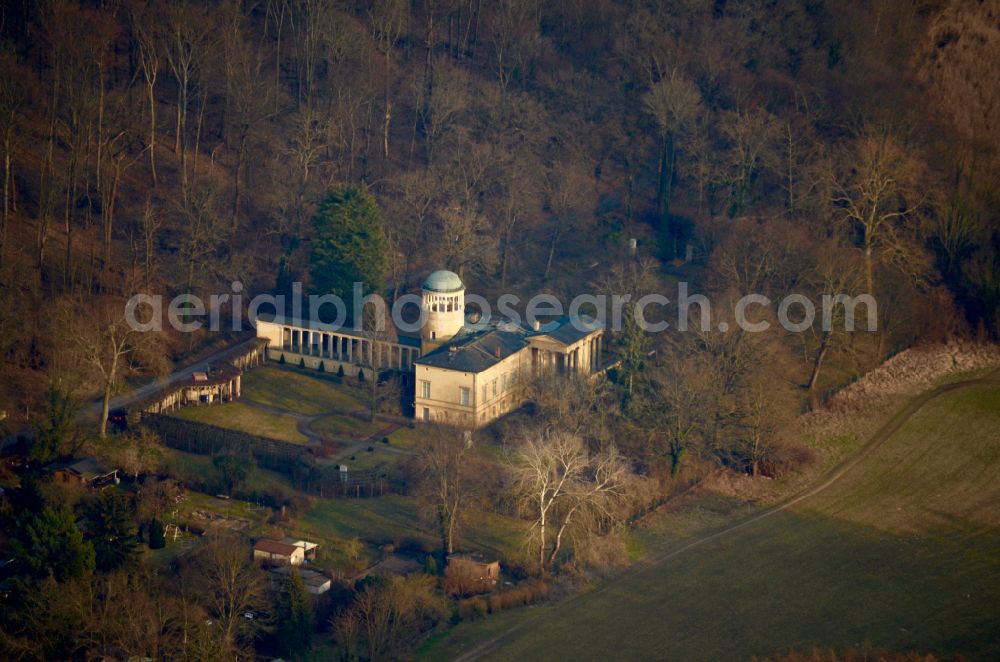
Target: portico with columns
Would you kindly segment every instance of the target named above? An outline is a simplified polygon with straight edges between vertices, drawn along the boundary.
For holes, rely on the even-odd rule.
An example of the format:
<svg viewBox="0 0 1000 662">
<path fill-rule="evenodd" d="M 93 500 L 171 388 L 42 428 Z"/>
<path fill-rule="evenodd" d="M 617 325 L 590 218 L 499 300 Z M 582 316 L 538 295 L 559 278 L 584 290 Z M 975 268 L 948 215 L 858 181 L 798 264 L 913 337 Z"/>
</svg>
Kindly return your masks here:
<svg viewBox="0 0 1000 662">
<path fill-rule="evenodd" d="M 270 359 L 297 363 L 301 361 L 308 367 L 317 369 L 322 361 L 326 371 L 336 371 L 343 366 L 346 375 L 355 376 L 364 368 L 405 372 L 412 371 L 414 361 L 421 355 L 419 339 L 402 336 L 373 337 L 353 329 L 342 327 L 332 330 L 319 323 L 271 316 L 262 316 L 257 319 L 257 335 L 270 340 L 268 353 Z"/>
</svg>

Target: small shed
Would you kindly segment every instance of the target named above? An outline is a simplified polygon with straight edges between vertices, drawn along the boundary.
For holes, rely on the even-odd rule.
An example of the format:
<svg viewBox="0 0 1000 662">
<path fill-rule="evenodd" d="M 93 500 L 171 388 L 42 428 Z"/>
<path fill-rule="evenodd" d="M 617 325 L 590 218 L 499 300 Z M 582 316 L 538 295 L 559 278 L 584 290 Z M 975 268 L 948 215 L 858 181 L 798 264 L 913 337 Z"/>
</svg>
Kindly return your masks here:
<svg viewBox="0 0 1000 662">
<path fill-rule="evenodd" d="M 109 468 L 93 457 L 88 457 L 54 468 L 54 475 L 63 482 L 75 482 L 93 487 L 99 487 L 117 482 L 117 470 Z"/>
<path fill-rule="evenodd" d="M 298 569 L 297 571 L 302 579 L 305 589 L 309 593 L 313 595 L 320 595 L 330 590 L 332 583 L 331 579 L 320 573 L 312 570 L 304 569 Z M 293 569 L 289 566 L 284 566 L 270 570 L 272 577 L 280 581 L 282 581 L 292 573 Z"/>
<path fill-rule="evenodd" d="M 304 549 L 298 546 L 274 540 L 266 539 L 260 539 L 254 546 L 254 559 L 270 563 L 284 564 L 296 566 L 301 565 L 304 561 Z"/>
<path fill-rule="evenodd" d="M 485 560 L 477 555 L 460 553 L 453 553 L 447 557 L 448 568 L 469 580 L 495 586 L 500 576 L 500 564 L 498 560 Z"/>
</svg>

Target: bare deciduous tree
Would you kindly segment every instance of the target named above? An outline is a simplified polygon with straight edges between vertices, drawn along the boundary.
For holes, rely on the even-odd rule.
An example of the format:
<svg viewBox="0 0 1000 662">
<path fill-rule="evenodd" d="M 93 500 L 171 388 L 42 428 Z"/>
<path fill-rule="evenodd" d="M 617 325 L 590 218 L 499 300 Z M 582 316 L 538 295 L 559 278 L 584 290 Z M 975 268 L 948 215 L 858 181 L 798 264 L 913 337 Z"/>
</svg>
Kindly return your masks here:
<svg viewBox="0 0 1000 662">
<path fill-rule="evenodd" d="M 444 427 L 434 427 L 429 429 L 417 455 L 415 464 L 419 477 L 419 490 L 426 499 L 433 504 L 443 552 L 447 554 L 453 554 L 460 523 L 475 483 L 475 459 L 471 447 L 471 438 L 467 439 L 461 430 Z"/>
<path fill-rule="evenodd" d="M 822 370 L 828 357 L 833 353 L 848 346 L 852 334 L 847 327 L 847 304 L 835 299 L 842 296 L 855 297 L 863 287 L 863 276 L 857 265 L 857 260 L 844 253 L 844 249 L 837 246 L 832 242 L 826 242 L 816 251 L 815 264 L 809 278 L 815 300 L 822 301 L 823 309 L 809 329 L 809 333 L 802 334 L 803 341 L 807 343 L 806 350 L 811 350 L 810 373 L 806 384 L 812 409 L 817 409 L 820 404 L 820 393 L 818 387 Z M 864 308 L 860 312 L 871 313 Z M 852 307 L 851 314 L 857 313 Z"/>
<path fill-rule="evenodd" d="M 123 377 L 139 367 L 161 369 L 164 364 L 160 335 L 155 332 L 144 332 L 133 328 L 127 319 L 125 301 L 112 297 L 104 297 L 93 301 L 68 314 L 75 316 L 75 323 L 71 325 L 73 338 L 83 359 L 97 377 L 102 392 L 102 405 L 99 433 L 102 438 L 106 436 L 110 401 L 122 386 Z"/>
<path fill-rule="evenodd" d="M 237 647 L 241 642 L 252 640 L 257 627 L 256 620 L 246 619 L 244 615 L 247 611 L 256 612 L 261 605 L 265 584 L 263 573 L 252 561 L 246 541 L 236 536 L 218 536 L 201 550 L 195 562 L 195 576 L 200 600 L 216 624 L 216 636 L 230 649 Z"/>
<path fill-rule="evenodd" d="M 893 136 L 868 128 L 856 141 L 845 155 L 835 184 L 833 203 L 853 231 L 857 232 L 864 259 L 865 285 L 869 294 L 875 294 L 875 263 L 891 253 L 906 252 L 907 224 L 920 204 L 920 198 L 917 188 L 920 165 Z"/>
<path fill-rule="evenodd" d="M 643 99 L 647 110 L 655 119 L 660 131 L 661 146 L 657 193 L 657 214 L 665 217 L 668 213 L 675 176 L 676 150 L 678 138 L 690 131 L 702 112 L 701 94 L 696 85 L 679 70 L 675 68 L 654 83 Z"/>
<path fill-rule="evenodd" d="M 408 577 L 394 576 L 382 582 L 370 582 L 356 595 L 352 604 L 334 623 L 338 641 L 342 643 L 351 659 L 361 657 L 373 661 L 399 659 L 404 656 L 420 635 L 421 628 L 432 624 L 443 615 L 442 606 L 433 592 L 433 578 L 423 575 L 413 575 Z"/>
<path fill-rule="evenodd" d="M 156 158 L 156 147 L 157 123 L 155 89 L 159 74 L 162 59 L 161 44 L 156 37 L 155 18 L 147 5 L 136 3 L 133 13 L 132 24 L 136 39 L 140 69 L 143 75 L 149 112 L 149 138 L 147 147 L 149 152 L 151 185 L 154 189 L 157 185 Z"/>
<path fill-rule="evenodd" d="M 186 158 L 187 148 L 187 129 L 190 95 L 203 54 L 202 50 L 213 28 L 207 8 L 201 8 L 190 1 L 168 5 L 165 19 L 157 23 L 160 48 L 175 79 L 177 86 L 175 149 L 180 161 L 182 196 L 186 196 L 188 177 Z"/>
<path fill-rule="evenodd" d="M 527 434 L 521 442 L 512 460 L 518 493 L 533 520 L 530 532 L 533 547 L 537 547 L 539 565 L 549 567 L 561 551 L 564 536 L 568 528 L 589 514 L 609 514 L 609 503 L 620 496 L 626 471 L 624 463 L 613 446 L 591 455 L 580 437 L 559 431 Z"/>
<path fill-rule="evenodd" d="M 14 195 L 14 183 L 13 163 L 15 144 L 18 142 L 21 110 L 27 100 L 27 91 L 24 81 L 24 74 L 13 55 L 5 53 L 0 55 L 0 140 L 3 150 L 3 204 L 0 220 L 0 265 L 3 264 L 5 245 Z"/>
<path fill-rule="evenodd" d="M 728 212 L 731 217 L 740 216 L 748 203 L 753 183 L 762 170 L 775 165 L 778 128 L 774 116 L 762 107 L 749 109 L 738 109 L 725 114 L 721 123 L 721 129 L 727 140 L 728 146 L 728 160 L 725 164 L 726 178 L 729 190 L 729 208 Z"/>
</svg>

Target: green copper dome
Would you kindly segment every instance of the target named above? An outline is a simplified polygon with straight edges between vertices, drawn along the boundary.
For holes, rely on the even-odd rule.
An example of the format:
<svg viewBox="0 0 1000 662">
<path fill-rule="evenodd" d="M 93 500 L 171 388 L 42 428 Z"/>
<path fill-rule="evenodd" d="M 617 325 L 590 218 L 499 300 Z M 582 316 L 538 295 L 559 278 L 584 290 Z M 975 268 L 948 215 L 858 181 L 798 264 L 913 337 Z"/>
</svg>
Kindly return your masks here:
<svg viewBox="0 0 1000 662">
<path fill-rule="evenodd" d="M 455 292 L 464 289 L 464 285 L 458 275 L 453 272 L 446 270 L 438 270 L 429 275 L 423 284 L 423 289 L 441 293 L 446 293 Z"/>
</svg>

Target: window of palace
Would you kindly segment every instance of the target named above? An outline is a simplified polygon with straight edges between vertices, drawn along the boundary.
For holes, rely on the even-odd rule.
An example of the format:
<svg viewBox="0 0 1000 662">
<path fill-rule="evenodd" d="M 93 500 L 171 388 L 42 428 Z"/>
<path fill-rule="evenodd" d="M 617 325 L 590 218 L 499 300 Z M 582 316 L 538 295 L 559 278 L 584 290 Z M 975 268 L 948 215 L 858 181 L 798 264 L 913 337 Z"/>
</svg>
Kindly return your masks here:
<svg viewBox="0 0 1000 662">
<path fill-rule="evenodd" d="M 470 389 L 465 387 L 460 387 L 460 403 L 465 406 L 470 405 L 471 396 Z"/>
<path fill-rule="evenodd" d="M 421 397 L 428 399 L 430 398 L 430 381 L 421 380 Z"/>
</svg>

